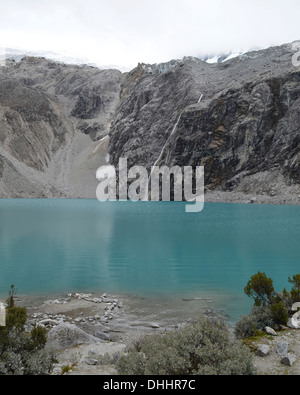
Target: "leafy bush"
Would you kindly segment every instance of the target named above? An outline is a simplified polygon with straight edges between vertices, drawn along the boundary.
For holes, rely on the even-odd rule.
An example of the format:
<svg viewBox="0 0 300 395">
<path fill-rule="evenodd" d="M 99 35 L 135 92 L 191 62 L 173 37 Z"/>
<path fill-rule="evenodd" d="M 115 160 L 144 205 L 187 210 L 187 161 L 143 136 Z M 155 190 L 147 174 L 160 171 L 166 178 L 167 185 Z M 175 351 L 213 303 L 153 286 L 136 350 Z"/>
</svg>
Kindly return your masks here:
<svg viewBox="0 0 300 395">
<path fill-rule="evenodd" d="M 288 279 L 293 286 L 290 292 L 284 289 L 282 293 L 277 293 L 274 288 L 272 279 L 268 278 L 265 273 L 258 273 L 251 277 L 251 278 L 244 290 L 246 295 L 254 299 L 254 307 L 251 314 L 245 316 L 235 325 L 235 333 L 238 338 L 243 339 L 254 336 L 258 330 L 264 330 L 266 326 L 278 328 L 281 325 L 286 325 L 289 319 L 289 315 L 292 311 L 292 305 L 296 302 L 300 301 L 300 274 Z"/>
<path fill-rule="evenodd" d="M 271 303 L 272 298 L 274 295 L 273 279 L 267 277 L 265 273 L 258 272 L 257 274 L 253 275 L 244 290 L 247 296 L 253 298 L 255 302 L 255 306 L 265 306 Z"/>
<path fill-rule="evenodd" d="M 258 331 L 261 331 L 265 329 L 265 327 L 274 327 L 275 323 L 272 316 L 271 310 L 269 306 L 264 307 L 262 306 L 255 306 L 249 315 L 245 315 L 235 326 L 235 334 L 238 339 L 243 339 L 251 337 L 256 336 Z"/>
<path fill-rule="evenodd" d="M 271 316 L 275 324 L 280 325 L 286 325 L 289 319 L 288 312 L 287 308 L 286 307 L 282 301 L 278 301 L 277 303 L 273 303 L 270 307 Z"/>
<path fill-rule="evenodd" d="M 238 339 L 243 339 L 255 336 L 257 329 L 256 324 L 253 319 L 254 318 L 250 315 L 246 315 L 242 317 L 242 319 L 236 324 L 235 329 L 235 334 Z"/>
<path fill-rule="evenodd" d="M 26 333 L 24 327 L 27 319 L 26 308 L 16 307 L 14 302 L 12 294 L 8 301 L 8 306 L 6 312 L 6 326 L 0 328 L 0 375 L 44 375 L 49 373 L 54 362 L 54 355 L 52 352 L 45 350 L 45 346 L 47 338 L 47 333 L 45 328 L 35 326 L 30 333 Z"/>
<path fill-rule="evenodd" d="M 255 371 L 249 350 L 242 345 L 233 343 L 230 339 L 228 330 L 224 323 L 201 318 L 197 324 L 189 326 L 181 330 L 167 333 L 148 336 L 141 339 L 137 342 L 129 349 L 127 354 L 122 355 L 117 362 L 118 373 L 122 375 L 254 375 Z"/>
<path fill-rule="evenodd" d="M 293 287 L 290 292 L 292 300 L 292 303 L 295 303 L 300 302 L 300 274 L 293 276 L 293 279 L 289 278 L 289 283 L 293 285 Z"/>
</svg>

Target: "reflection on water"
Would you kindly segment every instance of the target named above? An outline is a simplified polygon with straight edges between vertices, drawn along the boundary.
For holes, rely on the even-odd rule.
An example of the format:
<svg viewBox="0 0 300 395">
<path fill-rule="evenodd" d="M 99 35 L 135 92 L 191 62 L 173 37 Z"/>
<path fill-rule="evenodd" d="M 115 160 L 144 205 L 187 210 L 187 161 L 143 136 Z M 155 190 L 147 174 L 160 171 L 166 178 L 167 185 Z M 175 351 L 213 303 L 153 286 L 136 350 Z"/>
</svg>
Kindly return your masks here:
<svg viewBox="0 0 300 395">
<path fill-rule="evenodd" d="M 243 289 L 250 277 L 258 271 L 265 271 L 279 288 L 288 287 L 288 277 L 299 273 L 300 244 L 299 239 L 300 208 L 289 206 L 273 206 L 206 204 L 204 212 L 191 214 L 185 213 L 185 203 L 122 202 L 101 203 L 96 200 L 1 200 L 0 205 L 0 294 L 6 294 L 10 284 L 16 285 L 20 293 L 38 294 L 42 293 L 93 292 L 130 293 L 141 295 L 186 298 L 210 296 L 232 316 L 248 312 L 249 302 L 243 293 Z"/>
</svg>

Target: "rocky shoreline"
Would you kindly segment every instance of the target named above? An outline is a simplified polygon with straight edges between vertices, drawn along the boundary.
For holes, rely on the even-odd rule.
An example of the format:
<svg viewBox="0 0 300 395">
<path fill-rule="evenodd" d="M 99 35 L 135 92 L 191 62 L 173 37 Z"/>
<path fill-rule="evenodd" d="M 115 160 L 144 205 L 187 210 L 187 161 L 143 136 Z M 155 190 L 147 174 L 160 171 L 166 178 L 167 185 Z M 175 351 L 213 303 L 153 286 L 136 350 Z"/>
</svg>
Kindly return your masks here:
<svg viewBox="0 0 300 395">
<path fill-rule="evenodd" d="M 237 191 L 230 192 L 218 191 L 220 190 L 210 191 L 206 192 L 205 197 L 205 202 L 210 203 L 221 203 L 244 204 L 255 204 L 278 205 L 300 205 L 300 189 L 297 185 L 293 190 L 291 194 L 287 188 L 288 187 L 283 187 L 281 193 L 276 193 L 272 194 L 266 193 L 262 193 L 256 194 L 254 191 L 251 195 L 243 192 L 235 192 Z"/>
<path fill-rule="evenodd" d="M 48 339 L 47 346 L 55 351 L 58 361 L 53 370 L 54 375 L 66 374 L 71 375 L 116 375 L 117 373 L 113 365 L 115 358 L 126 349 L 126 347 L 143 335 L 173 330 L 193 321 L 193 319 L 177 318 L 171 313 L 157 309 L 149 309 L 148 302 L 144 300 L 145 306 L 141 307 L 142 300 L 133 296 L 127 298 L 126 303 L 118 297 L 107 294 L 99 296 L 81 293 L 73 293 L 63 297 L 59 297 L 53 300 L 47 300 L 41 303 L 32 303 L 32 300 L 21 297 L 18 301 L 19 304 L 26 307 L 28 316 L 26 330 L 30 331 L 35 324 L 44 327 L 48 330 Z M 213 314 L 212 309 L 206 309 L 207 316 Z M 155 314 L 154 310 L 160 313 Z"/>
<path fill-rule="evenodd" d="M 203 302 L 196 310 L 184 308 L 186 314 L 182 314 L 180 308 L 172 310 L 165 306 L 149 306 L 149 301 L 135 296 L 119 297 L 107 294 L 98 295 L 79 293 L 74 293 L 51 300 L 42 301 L 40 297 L 34 301 L 30 298 L 22 297 L 17 300 L 17 304 L 26 306 L 28 318 L 26 328 L 29 332 L 36 323 L 48 330 L 48 338 L 47 347 L 54 350 L 58 361 L 53 370 L 52 375 L 117 375 L 114 363 L 120 354 L 126 352 L 126 348 L 143 335 L 170 331 L 182 328 L 186 325 L 197 321 L 200 315 L 226 319 L 208 307 L 209 300 L 197 298 L 197 302 Z M 255 366 L 259 375 L 300 375 L 300 331 L 287 328 L 281 332 L 270 334 L 251 341 L 248 345 L 253 352 Z M 192 303 L 191 299 L 182 301 L 184 303 Z M 282 354 L 284 348 L 285 355 Z"/>
</svg>

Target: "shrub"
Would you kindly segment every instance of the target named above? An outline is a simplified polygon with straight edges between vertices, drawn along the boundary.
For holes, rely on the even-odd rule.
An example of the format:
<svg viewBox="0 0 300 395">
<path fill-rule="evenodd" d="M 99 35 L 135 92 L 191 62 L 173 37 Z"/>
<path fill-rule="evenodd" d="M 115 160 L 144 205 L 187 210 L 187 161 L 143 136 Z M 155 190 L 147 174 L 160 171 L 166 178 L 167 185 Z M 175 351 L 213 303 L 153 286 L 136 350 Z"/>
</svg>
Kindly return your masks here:
<svg viewBox="0 0 300 395">
<path fill-rule="evenodd" d="M 121 356 L 116 364 L 119 374 L 124 375 L 219 375 L 250 375 L 255 374 L 255 371 L 249 350 L 242 345 L 233 343 L 230 339 L 228 330 L 224 323 L 201 318 L 197 324 L 189 326 L 179 331 L 147 336 L 141 339 L 129 349 L 128 353 Z"/>
<path fill-rule="evenodd" d="M 265 273 L 258 272 L 256 275 L 252 276 L 244 290 L 246 294 L 254 300 L 255 304 L 251 314 L 243 317 L 235 326 L 235 333 L 238 338 L 243 339 L 254 336 L 257 330 L 264 330 L 266 326 L 275 327 L 281 325 L 286 325 L 288 321 L 292 306 L 295 302 L 300 301 L 300 274 L 293 276 L 293 279 L 289 278 L 289 282 L 294 286 L 289 293 L 285 288 L 281 294 L 277 293 L 274 288 L 272 279 L 268 278 Z"/>
<path fill-rule="evenodd" d="M 271 310 L 269 306 L 255 306 L 249 315 L 245 315 L 235 326 L 235 334 L 238 339 L 244 339 L 250 337 L 256 336 L 257 332 L 264 330 L 266 326 L 273 327 L 275 323 L 272 316 Z"/>
<path fill-rule="evenodd" d="M 247 296 L 251 297 L 255 302 L 255 306 L 265 306 L 271 303 L 274 293 L 273 280 L 267 277 L 265 273 L 258 272 L 257 274 L 253 275 L 244 290 Z"/>
<path fill-rule="evenodd" d="M 246 315 L 242 317 L 242 318 L 235 326 L 235 336 L 239 339 L 243 339 L 255 336 L 257 329 L 256 323 L 251 315 Z"/>
<path fill-rule="evenodd" d="M 293 285 L 293 289 L 292 287 L 291 292 L 292 303 L 295 303 L 300 302 L 300 274 L 293 276 L 292 280 L 291 278 L 288 279 L 289 283 Z"/>
<path fill-rule="evenodd" d="M 281 325 L 286 325 L 289 319 L 288 312 L 288 311 L 283 302 L 281 301 L 277 302 L 279 303 L 275 303 L 270 306 L 270 310 L 272 318 L 275 324 Z"/>
<path fill-rule="evenodd" d="M 55 361 L 53 353 L 45 349 L 47 337 L 46 329 L 35 326 L 30 333 L 26 333 L 24 327 L 27 319 L 26 308 L 16 307 L 13 299 L 14 293 L 14 288 L 12 288 L 6 313 L 6 326 L 0 328 L 0 375 L 44 375 L 49 373 Z"/>
</svg>

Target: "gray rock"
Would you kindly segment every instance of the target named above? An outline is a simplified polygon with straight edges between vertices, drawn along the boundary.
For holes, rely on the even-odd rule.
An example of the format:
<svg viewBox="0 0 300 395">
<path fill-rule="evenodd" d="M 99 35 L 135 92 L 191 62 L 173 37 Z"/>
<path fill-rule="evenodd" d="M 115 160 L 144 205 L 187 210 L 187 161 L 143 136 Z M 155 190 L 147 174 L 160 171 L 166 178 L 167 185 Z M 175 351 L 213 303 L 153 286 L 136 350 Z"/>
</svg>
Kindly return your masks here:
<svg viewBox="0 0 300 395">
<path fill-rule="evenodd" d="M 287 366 L 292 367 L 297 360 L 297 358 L 295 354 L 292 354 L 290 353 L 288 354 L 282 358 L 281 363 Z"/>
<path fill-rule="evenodd" d="M 94 335 L 95 337 L 104 341 L 110 341 L 111 339 L 110 335 L 106 333 L 100 332 L 96 332 Z"/>
<path fill-rule="evenodd" d="M 76 323 L 85 322 L 85 318 L 83 317 L 78 317 L 73 321 Z"/>
<path fill-rule="evenodd" d="M 85 360 L 85 363 L 90 366 L 95 366 L 99 364 L 99 357 L 96 352 L 92 349 L 88 352 L 88 354 Z"/>
<path fill-rule="evenodd" d="M 159 329 L 160 327 L 160 325 L 156 323 L 151 323 L 149 326 L 153 329 Z"/>
<path fill-rule="evenodd" d="M 49 326 L 47 325 L 54 326 L 58 325 L 62 322 L 61 321 L 50 319 L 45 319 L 41 321 L 39 321 L 38 325 Z"/>
<path fill-rule="evenodd" d="M 68 323 L 63 323 L 53 328 L 49 331 L 48 336 L 47 345 L 59 350 L 65 349 L 67 348 L 76 346 L 82 344 L 91 344 L 100 342 L 100 340 L 93 336 L 88 334 L 76 326 Z"/>
<path fill-rule="evenodd" d="M 52 371 L 52 375 L 61 375 L 62 373 L 62 365 L 60 364 L 55 364 L 53 367 Z"/>
<path fill-rule="evenodd" d="M 283 357 L 287 355 L 289 351 L 289 343 L 285 342 L 280 342 L 276 344 L 274 348 L 275 352 L 280 356 Z"/>
<path fill-rule="evenodd" d="M 277 335 L 276 331 L 269 327 L 266 327 L 265 330 L 268 335 L 274 336 L 278 336 L 278 333 Z"/>
<path fill-rule="evenodd" d="M 269 346 L 264 344 L 260 344 L 259 346 L 258 344 L 258 349 L 256 353 L 256 356 L 260 357 L 264 357 L 268 356 L 271 350 Z"/>
</svg>

